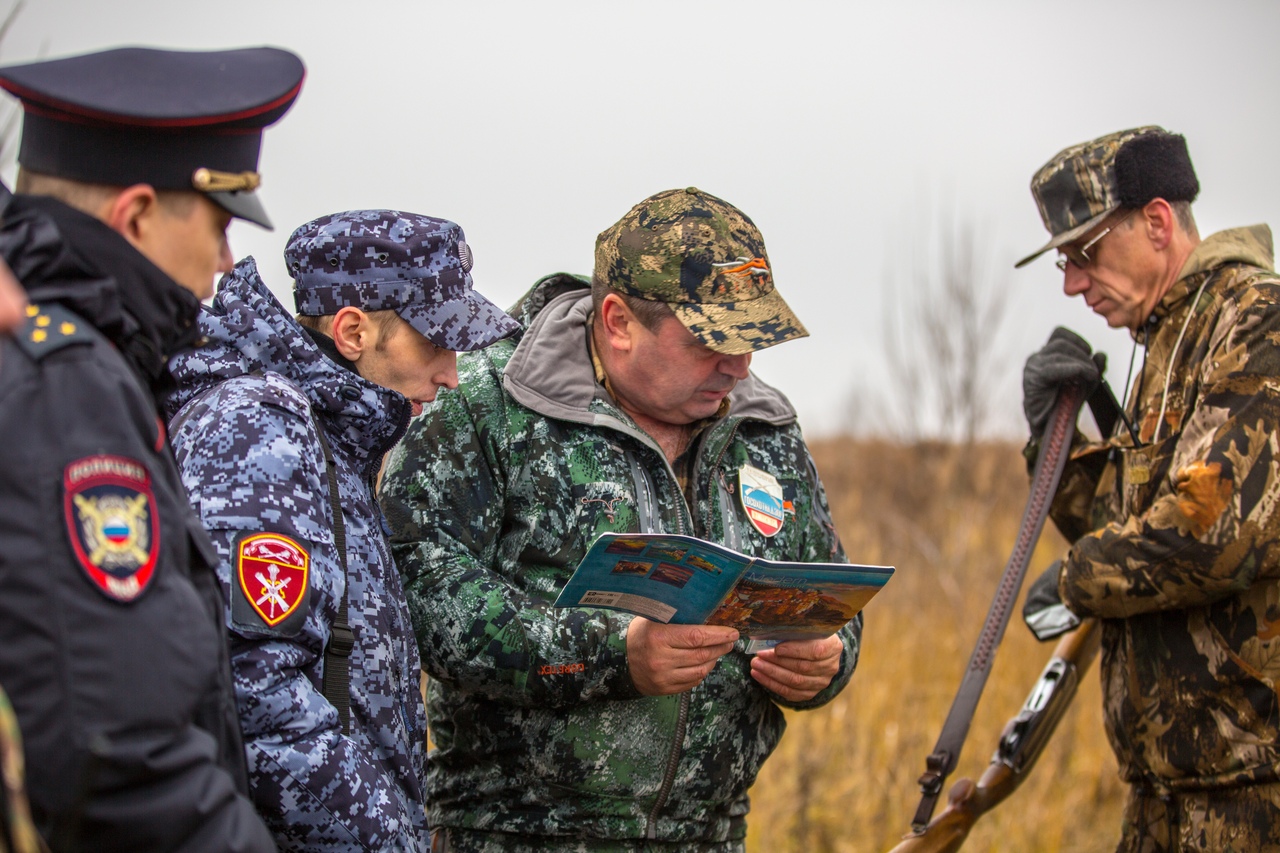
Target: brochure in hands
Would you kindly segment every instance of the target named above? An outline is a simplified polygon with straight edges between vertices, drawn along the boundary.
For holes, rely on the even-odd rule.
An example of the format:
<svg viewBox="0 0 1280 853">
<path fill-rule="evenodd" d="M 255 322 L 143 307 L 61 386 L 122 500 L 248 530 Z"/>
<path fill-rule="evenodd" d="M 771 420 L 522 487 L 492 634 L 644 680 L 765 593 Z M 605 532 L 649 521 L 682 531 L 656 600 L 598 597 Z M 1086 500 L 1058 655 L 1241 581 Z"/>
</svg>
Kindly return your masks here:
<svg viewBox="0 0 1280 853">
<path fill-rule="evenodd" d="M 750 557 L 696 537 L 662 534 L 628 534 L 604 533 L 594 542 L 555 602 L 556 607 L 603 607 L 625 611 L 663 623 L 724 625 L 734 627 L 753 640 L 813 639 L 829 636 L 857 614 L 891 577 L 894 568 L 836 563 L 789 563 Z"/>
</svg>

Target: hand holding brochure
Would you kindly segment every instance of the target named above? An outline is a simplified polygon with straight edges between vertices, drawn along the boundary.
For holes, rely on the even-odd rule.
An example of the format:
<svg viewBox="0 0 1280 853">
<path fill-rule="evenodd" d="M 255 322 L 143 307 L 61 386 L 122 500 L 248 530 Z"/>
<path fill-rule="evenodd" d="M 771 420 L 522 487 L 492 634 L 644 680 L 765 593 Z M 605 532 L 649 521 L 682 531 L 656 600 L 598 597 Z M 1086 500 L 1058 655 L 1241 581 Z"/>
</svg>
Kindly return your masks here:
<svg viewBox="0 0 1280 853">
<path fill-rule="evenodd" d="M 621 610 L 664 623 L 724 625 L 734 627 L 754 640 L 812 639 L 830 635 L 855 616 L 892 575 L 894 568 L 836 563 L 788 563 L 751 557 L 694 537 L 663 534 L 604 534 L 596 540 L 555 602 L 558 607 L 602 607 Z"/>
</svg>

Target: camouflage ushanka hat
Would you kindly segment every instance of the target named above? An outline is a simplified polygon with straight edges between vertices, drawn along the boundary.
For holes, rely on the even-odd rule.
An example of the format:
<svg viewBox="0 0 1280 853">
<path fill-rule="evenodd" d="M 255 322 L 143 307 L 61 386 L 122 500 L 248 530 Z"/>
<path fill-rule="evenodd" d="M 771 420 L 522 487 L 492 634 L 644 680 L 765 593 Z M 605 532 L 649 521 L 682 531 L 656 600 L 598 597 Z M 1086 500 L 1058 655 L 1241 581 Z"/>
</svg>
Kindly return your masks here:
<svg viewBox="0 0 1280 853">
<path fill-rule="evenodd" d="M 1087 233 L 1119 207 L 1137 209 L 1158 197 L 1170 201 L 1193 201 L 1200 188 L 1182 135 L 1171 134 L 1157 126 L 1146 126 L 1114 133 L 1064 149 L 1047 162 L 1032 178 L 1031 189 L 1046 228 L 1052 236 L 1048 243 L 1018 262 L 1015 267 L 1024 266 L 1045 252 L 1073 242 Z"/>
<path fill-rule="evenodd" d="M 702 344 L 717 352 L 734 355 L 756 351 L 809 334 L 776 290 L 763 239 L 753 222 L 737 208 L 714 196 L 692 187 L 661 192 L 637 204 L 620 220 L 597 237 L 594 276 L 611 289 L 634 297 L 667 303 L 681 322 Z"/>
<path fill-rule="evenodd" d="M 294 281 L 296 311 L 303 316 L 328 316 L 349 305 L 367 311 L 393 310 L 435 345 L 453 351 L 475 351 L 517 331 L 518 323 L 472 288 L 472 255 L 460 226 L 450 221 L 396 210 L 354 210 L 328 215 L 304 224 L 292 233 L 285 250 L 285 262 Z"/>
</svg>

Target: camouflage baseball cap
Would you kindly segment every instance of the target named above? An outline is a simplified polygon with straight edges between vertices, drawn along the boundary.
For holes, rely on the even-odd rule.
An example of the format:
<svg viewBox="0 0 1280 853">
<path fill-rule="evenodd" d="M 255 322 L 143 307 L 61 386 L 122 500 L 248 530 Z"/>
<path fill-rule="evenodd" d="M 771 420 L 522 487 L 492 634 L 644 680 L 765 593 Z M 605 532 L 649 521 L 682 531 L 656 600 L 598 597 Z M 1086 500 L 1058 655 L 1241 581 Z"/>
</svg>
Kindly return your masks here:
<svg viewBox="0 0 1280 853">
<path fill-rule="evenodd" d="M 1064 149 L 1047 162 L 1032 178 L 1031 189 L 1045 226 L 1052 236 L 1048 243 L 1017 263 L 1014 267 L 1021 267 L 1048 251 L 1075 241 L 1095 227 L 1117 208 L 1140 208 L 1157 196 L 1169 201 L 1194 200 L 1199 188 L 1184 139 L 1157 126 L 1146 126 L 1114 133 Z"/>
<path fill-rule="evenodd" d="M 667 304 L 686 328 L 702 343 L 714 351 L 734 355 L 756 351 L 809 334 L 776 291 L 763 240 L 754 223 L 737 208 L 714 196 L 692 187 L 659 192 L 636 205 L 621 220 L 599 235 L 596 241 L 594 279 L 623 294 Z"/>
<path fill-rule="evenodd" d="M 285 261 L 294 281 L 295 310 L 303 316 L 328 316 L 349 305 L 368 311 L 393 310 L 438 347 L 459 352 L 480 349 L 517 331 L 519 324 L 472 288 L 472 254 L 461 227 L 451 221 L 394 210 L 355 210 L 324 216 L 296 228 L 285 248 Z"/>
</svg>

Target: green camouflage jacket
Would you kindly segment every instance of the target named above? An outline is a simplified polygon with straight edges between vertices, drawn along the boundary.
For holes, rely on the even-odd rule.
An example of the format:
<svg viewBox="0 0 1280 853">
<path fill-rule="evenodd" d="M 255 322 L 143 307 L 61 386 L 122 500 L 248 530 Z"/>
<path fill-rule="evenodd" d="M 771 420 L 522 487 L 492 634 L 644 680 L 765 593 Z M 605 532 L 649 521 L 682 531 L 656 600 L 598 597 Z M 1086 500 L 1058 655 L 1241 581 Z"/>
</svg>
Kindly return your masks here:
<svg viewBox="0 0 1280 853">
<path fill-rule="evenodd" d="M 778 699 L 753 681 L 740 643 L 695 690 L 676 696 L 640 697 L 630 680 L 624 636 L 631 616 L 608 610 L 550 607 L 584 552 L 601 532 L 662 531 L 697 535 L 751 554 L 796 561 L 844 561 L 817 474 L 787 399 L 752 376 L 734 388 L 729 414 L 701 433 L 693 470 L 694 505 L 689 506 L 659 448 L 596 384 L 586 340 L 590 298 L 586 279 L 561 274 L 542 279 L 511 313 L 526 327 L 521 335 L 459 358 L 460 385 L 415 421 L 388 463 L 382 497 L 429 681 L 428 711 L 435 747 L 429 757 L 427 796 L 431 825 L 536 835 L 719 841 L 744 837 L 749 786 L 786 727 Z M 738 470 L 747 463 L 771 473 L 781 482 L 789 508 L 780 532 L 766 539 L 746 520 L 735 492 Z M 861 616 L 840 630 L 845 647 L 837 677 L 805 707 L 825 704 L 847 684 L 858 659 Z"/>
<path fill-rule="evenodd" d="M 1101 672 L 1107 730 L 1125 779 L 1161 790 L 1190 790 L 1277 779 L 1280 768 L 1280 539 L 1280 436 L 1280 281 L 1272 271 L 1271 231 L 1265 225 L 1221 232 L 1206 239 L 1196 249 L 1138 339 L 1146 342 L 1147 357 L 1127 410 L 1135 415 L 1142 445 L 1135 449 L 1129 436 L 1076 448 L 1054 505 L 1054 521 L 1073 543 L 1059 583 L 1063 599 L 1076 614 L 1102 618 L 1104 630 Z"/>
</svg>

